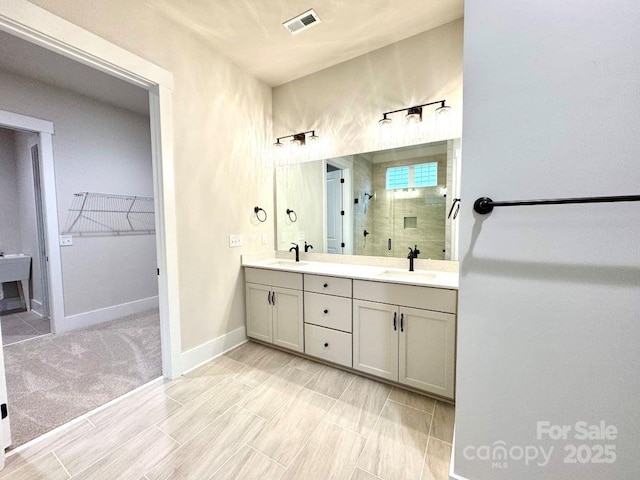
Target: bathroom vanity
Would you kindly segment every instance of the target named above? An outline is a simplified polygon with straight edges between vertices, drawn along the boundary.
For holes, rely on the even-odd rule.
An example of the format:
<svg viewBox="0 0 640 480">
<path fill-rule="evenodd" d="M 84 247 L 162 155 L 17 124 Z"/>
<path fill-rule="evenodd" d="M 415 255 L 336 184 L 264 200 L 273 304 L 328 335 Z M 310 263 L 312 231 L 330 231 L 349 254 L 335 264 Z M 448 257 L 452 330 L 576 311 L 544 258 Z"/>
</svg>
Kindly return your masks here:
<svg viewBox="0 0 640 480">
<path fill-rule="evenodd" d="M 458 273 L 453 272 L 429 271 L 410 272 L 404 269 L 322 262 L 301 262 L 273 258 L 264 260 L 244 262 L 246 287 L 247 335 L 254 339 L 398 384 L 454 400 L 457 294 Z"/>
</svg>

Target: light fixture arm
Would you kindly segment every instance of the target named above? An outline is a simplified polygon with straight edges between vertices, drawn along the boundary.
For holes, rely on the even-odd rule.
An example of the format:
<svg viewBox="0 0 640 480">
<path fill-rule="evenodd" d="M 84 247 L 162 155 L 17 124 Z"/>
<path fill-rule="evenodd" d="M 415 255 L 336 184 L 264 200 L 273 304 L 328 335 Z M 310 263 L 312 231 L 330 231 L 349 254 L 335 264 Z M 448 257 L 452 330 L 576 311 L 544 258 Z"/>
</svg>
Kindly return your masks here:
<svg viewBox="0 0 640 480">
<path fill-rule="evenodd" d="M 436 101 L 404 108 L 386 112 L 383 113 L 383 117 L 386 117 L 386 115 L 400 112 L 422 107 L 424 107 L 432 105 L 440 104 L 440 107 L 445 107 L 445 104 L 446 100 L 438 100 L 440 101 Z"/>
<path fill-rule="evenodd" d="M 311 130 L 309 131 L 303 132 L 284 136 L 280 137 L 277 137 L 276 142 L 279 143 L 281 139 L 282 140 L 288 138 L 296 139 L 297 138 L 305 138 L 307 133 L 308 135 L 310 132 L 312 137 L 315 136 L 315 130 Z"/>
</svg>

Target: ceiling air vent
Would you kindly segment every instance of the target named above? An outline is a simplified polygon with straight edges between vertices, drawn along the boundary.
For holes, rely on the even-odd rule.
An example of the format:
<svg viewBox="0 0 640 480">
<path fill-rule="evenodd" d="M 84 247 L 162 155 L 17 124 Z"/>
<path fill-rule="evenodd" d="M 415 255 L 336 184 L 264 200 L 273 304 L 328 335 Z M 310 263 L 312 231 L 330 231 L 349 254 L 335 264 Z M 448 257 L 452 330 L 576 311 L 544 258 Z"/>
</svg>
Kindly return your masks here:
<svg viewBox="0 0 640 480">
<path fill-rule="evenodd" d="M 321 22 L 320 18 L 318 16 L 313 9 L 307 11 L 283 23 L 283 25 L 291 34 L 295 34 L 299 33 L 304 30 L 309 28 L 314 25 Z"/>
</svg>

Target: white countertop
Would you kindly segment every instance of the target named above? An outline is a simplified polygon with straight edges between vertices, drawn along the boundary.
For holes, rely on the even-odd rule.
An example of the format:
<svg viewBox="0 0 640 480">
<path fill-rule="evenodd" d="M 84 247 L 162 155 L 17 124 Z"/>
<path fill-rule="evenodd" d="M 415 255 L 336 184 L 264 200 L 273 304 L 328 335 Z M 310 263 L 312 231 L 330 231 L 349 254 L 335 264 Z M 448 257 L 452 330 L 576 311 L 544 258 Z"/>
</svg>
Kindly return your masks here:
<svg viewBox="0 0 640 480">
<path fill-rule="evenodd" d="M 362 280 L 415 285 L 458 290 L 459 276 L 457 272 L 451 272 L 431 270 L 417 270 L 409 272 L 408 267 L 404 269 L 375 266 L 321 262 L 303 260 L 296 262 L 292 260 L 277 258 L 243 261 L 243 267 L 260 268 L 298 273 L 315 274 L 350 278 Z"/>
</svg>

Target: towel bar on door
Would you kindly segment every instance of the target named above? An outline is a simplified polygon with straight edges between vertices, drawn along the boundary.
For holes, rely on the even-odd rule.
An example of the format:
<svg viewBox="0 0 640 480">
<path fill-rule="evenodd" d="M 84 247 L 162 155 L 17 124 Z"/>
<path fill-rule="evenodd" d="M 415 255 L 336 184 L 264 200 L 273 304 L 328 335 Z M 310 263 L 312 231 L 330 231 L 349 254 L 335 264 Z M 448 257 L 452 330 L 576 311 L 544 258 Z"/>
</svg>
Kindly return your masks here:
<svg viewBox="0 0 640 480">
<path fill-rule="evenodd" d="M 590 197 L 571 198 L 549 199 L 526 200 L 512 201 L 494 201 L 488 197 L 482 197 L 477 199 L 474 203 L 474 210 L 480 214 L 486 214 L 491 213 L 494 207 L 511 206 L 543 205 L 558 204 L 572 204 L 595 203 L 628 202 L 640 201 L 640 195 L 627 195 L 625 196 L 612 196 Z"/>
</svg>

